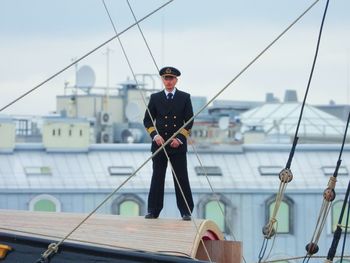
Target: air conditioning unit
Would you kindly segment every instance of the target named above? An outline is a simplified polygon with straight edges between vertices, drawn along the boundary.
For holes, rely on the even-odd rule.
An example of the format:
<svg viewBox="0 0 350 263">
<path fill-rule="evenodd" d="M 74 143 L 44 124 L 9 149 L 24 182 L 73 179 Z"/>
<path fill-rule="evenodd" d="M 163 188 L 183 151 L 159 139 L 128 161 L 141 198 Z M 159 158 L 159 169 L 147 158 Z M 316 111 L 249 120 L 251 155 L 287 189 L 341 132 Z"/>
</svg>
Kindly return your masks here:
<svg viewBox="0 0 350 263">
<path fill-rule="evenodd" d="M 113 136 L 111 132 L 102 131 L 100 135 L 100 142 L 103 143 L 113 143 Z"/>
<path fill-rule="evenodd" d="M 112 124 L 111 115 L 110 113 L 106 112 L 100 112 L 99 120 L 101 125 L 110 125 Z"/>
</svg>

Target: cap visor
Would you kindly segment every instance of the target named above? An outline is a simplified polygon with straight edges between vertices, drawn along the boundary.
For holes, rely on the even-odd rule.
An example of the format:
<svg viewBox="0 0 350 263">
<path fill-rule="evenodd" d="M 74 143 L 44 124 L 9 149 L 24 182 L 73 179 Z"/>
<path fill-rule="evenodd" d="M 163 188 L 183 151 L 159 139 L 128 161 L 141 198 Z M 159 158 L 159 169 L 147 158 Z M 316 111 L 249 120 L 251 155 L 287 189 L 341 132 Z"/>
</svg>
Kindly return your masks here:
<svg viewBox="0 0 350 263">
<path fill-rule="evenodd" d="M 168 76 L 177 77 L 177 75 L 171 74 L 163 74 L 162 77 Z"/>
</svg>

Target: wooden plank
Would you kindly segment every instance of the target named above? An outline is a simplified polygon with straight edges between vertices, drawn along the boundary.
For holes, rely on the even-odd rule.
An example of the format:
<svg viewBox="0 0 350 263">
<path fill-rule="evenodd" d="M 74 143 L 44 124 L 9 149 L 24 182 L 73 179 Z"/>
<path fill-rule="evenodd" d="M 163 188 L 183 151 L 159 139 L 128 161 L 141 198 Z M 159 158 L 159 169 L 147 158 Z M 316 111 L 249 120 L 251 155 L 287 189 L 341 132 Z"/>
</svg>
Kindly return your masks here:
<svg viewBox="0 0 350 263">
<path fill-rule="evenodd" d="M 83 243 L 96 245 L 101 247 L 131 249 L 170 254 L 177 254 L 186 255 L 193 258 L 195 257 L 203 235 L 209 230 L 217 235 L 217 239 L 223 239 L 223 235 L 212 221 L 198 219 L 190 221 L 184 221 L 180 219 L 168 219 L 162 218 L 145 220 L 143 217 L 127 217 L 112 215 L 106 215 L 96 214 L 91 217 L 78 229 L 73 233 L 67 241 Z M 24 234 L 39 237 L 46 237 L 52 239 L 59 240 L 63 238 L 85 218 L 86 214 L 64 213 L 36 212 L 0 210 L 0 231 L 9 233 Z"/>
</svg>

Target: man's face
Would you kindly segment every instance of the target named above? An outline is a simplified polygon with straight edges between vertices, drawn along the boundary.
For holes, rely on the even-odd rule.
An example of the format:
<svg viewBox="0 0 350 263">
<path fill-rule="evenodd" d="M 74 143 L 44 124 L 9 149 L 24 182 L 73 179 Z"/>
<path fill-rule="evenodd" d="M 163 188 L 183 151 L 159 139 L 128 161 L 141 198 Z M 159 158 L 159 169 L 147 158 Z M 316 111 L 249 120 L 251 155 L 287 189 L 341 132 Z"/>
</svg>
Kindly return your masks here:
<svg viewBox="0 0 350 263">
<path fill-rule="evenodd" d="M 166 90 L 171 92 L 174 88 L 177 82 L 177 78 L 173 76 L 163 76 L 162 79 L 164 85 L 166 89 Z"/>
</svg>

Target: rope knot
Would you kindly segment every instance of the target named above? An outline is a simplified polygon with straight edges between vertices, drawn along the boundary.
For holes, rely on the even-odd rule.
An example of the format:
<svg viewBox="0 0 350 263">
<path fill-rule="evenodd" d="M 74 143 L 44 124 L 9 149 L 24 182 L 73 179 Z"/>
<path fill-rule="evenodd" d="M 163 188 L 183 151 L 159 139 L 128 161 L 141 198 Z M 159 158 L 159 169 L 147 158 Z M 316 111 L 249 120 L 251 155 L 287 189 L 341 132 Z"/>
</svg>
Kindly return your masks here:
<svg viewBox="0 0 350 263">
<path fill-rule="evenodd" d="M 54 254 L 58 252 L 58 244 L 54 243 L 50 243 L 52 244 L 49 244 L 48 248 L 42 255 L 42 257 L 47 258 L 52 254 Z"/>
<path fill-rule="evenodd" d="M 326 188 L 323 193 L 324 200 L 329 201 L 327 202 L 332 202 L 335 198 L 336 194 L 335 193 L 334 188 Z"/>
<path fill-rule="evenodd" d="M 328 187 L 334 189 L 336 185 L 337 180 L 336 177 L 332 176 L 331 176 L 328 183 Z"/>
<path fill-rule="evenodd" d="M 276 231 L 274 227 L 272 226 L 278 221 L 274 218 L 271 218 L 268 224 L 267 224 L 263 227 L 262 231 L 266 239 L 270 239 L 271 237 L 275 235 Z"/>
<path fill-rule="evenodd" d="M 285 183 L 289 183 L 293 179 L 293 175 L 290 169 L 286 168 L 284 168 L 284 170 L 283 168 L 279 174 L 279 178 L 281 182 Z"/>
</svg>

